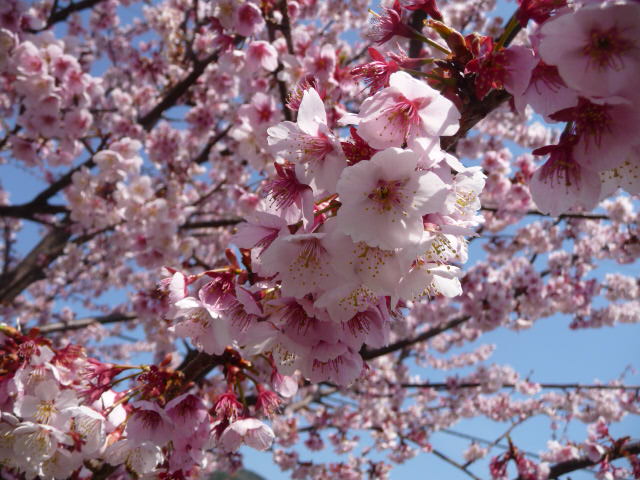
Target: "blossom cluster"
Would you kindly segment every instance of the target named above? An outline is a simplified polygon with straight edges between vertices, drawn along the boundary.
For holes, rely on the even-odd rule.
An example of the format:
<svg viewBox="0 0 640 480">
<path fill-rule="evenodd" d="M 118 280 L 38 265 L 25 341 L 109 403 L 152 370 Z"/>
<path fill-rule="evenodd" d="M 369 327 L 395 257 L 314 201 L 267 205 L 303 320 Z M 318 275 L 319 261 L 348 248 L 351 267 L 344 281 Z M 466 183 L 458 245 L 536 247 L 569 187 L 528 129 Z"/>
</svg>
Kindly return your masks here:
<svg viewBox="0 0 640 480">
<path fill-rule="evenodd" d="M 620 187 L 632 194 L 640 194 L 640 151 L 636 133 L 640 127 L 640 98 L 635 84 L 640 70 L 640 6 L 635 2 L 589 2 L 584 5 L 579 4 L 571 5 L 544 19 L 533 17 L 539 23 L 531 36 L 533 49 L 521 54 L 523 65 L 525 58 L 530 62 L 527 68 L 519 70 L 518 75 L 530 76 L 521 90 L 512 92 L 517 106 L 521 109 L 528 104 L 549 122 L 567 122 L 559 143 L 537 149 L 533 153 L 539 155 L 548 155 L 546 162 L 534 173 L 530 186 L 534 200 L 542 212 L 558 215 L 578 206 L 590 210 Z"/>
<path fill-rule="evenodd" d="M 49 35 L 24 38 L 5 28 L 0 28 L 0 73 L 4 81 L 5 108 L 15 102 L 21 105 L 20 113 L 15 120 L 15 127 L 8 139 L 13 156 L 29 166 L 37 166 L 41 163 L 40 156 L 46 156 L 51 165 L 69 165 L 82 149 L 78 140 L 89 132 L 93 124 L 91 109 L 105 93 L 100 80 L 86 73 L 73 48 Z"/>
<path fill-rule="evenodd" d="M 540 318 L 560 313 L 572 315 L 572 330 L 640 322 L 638 281 L 624 272 L 594 279 L 593 268 L 603 260 L 629 265 L 640 256 L 637 205 L 625 194 L 602 204 L 603 214 L 581 214 L 620 186 L 637 195 L 637 94 L 631 85 L 638 72 L 638 4 L 627 0 L 565 4 L 562 0 L 523 0 L 509 23 L 483 14 L 494 1 L 385 0 L 364 29 L 367 1 L 186 0 L 69 2 L 6 0 L 0 6 L 0 162 L 27 169 L 47 184 L 30 202 L 12 205 L 11 181 L 0 184 L 0 314 L 20 328 L 41 327 L 44 337 L 0 327 L 0 461 L 2 476 L 36 478 L 202 478 L 217 470 L 233 471 L 242 465 L 240 446 L 272 450 L 275 462 L 295 478 L 387 479 L 390 466 L 435 449 L 434 438 L 471 416 L 518 424 L 536 416 L 550 417 L 553 428 L 568 421 L 598 422 L 583 445 L 558 437 L 538 463 L 514 446 L 490 463 L 492 477 L 502 478 L 513 460 L 521 478 L 545 480 L 551 464 L 587 456 L 605 478 L 630 477 L 628 470 L 610 465 L 622 442 L 604 434 L 605 425 L 639 412 L 639 393 L 618 381 L 586 387 L 537 383 L 504 365 L 488 365 L 495 346 L 485 345 L 457 354 L 454 350 L 497 328 L 528 329 Z M 28 221 L 41 224 L 42 240 L 26 255 L 18 247 Z M 294 446 L 301 440 L 310 452 L 333 447 L 336 462 L 313 464 Z M 464 270 L 470 240 L 485 250 L 486 260 Z M 537 171 L 532 154 L 511 155 L 510 142 L 551 158 Z M 463 454 L 467 466 L 492 451 L 473 442 Z M 356 29 L 377 46 L 347 44 L 344 34 Z M 124 366 L 140 353 L 153 353 L 156 365 Z M 77 300 L 98 315 L 82 319 L 69 305 Z M 118 13 L 130 7 L 143 14 L 128 24 Z M 566 124 L 564 134 L 539 122 Z M 114 308 L 112 293 L 130 297 Z M 53 25 L 66 20 L 65 40 Z M 540 214 L 567 214 L 553 222 Z M 638 459 L 628 457 L 638 477 Z M 385 461 L 369 454 L 387 452 Z M 431 382 L 436 371 L 445 381 Z"/>
<path fill-rule="evenodd" d="M 220 462 L 211 452 L 217 451 L 222 458 L 245 444 L 263 451 L 271 445 L 274 435 L 269 427 L 256 418 L 261 415 L 272 415 L 280 400 L 276 394 L 258 384 L 257 399 L 251 413 L 237 398 L 231 389 L 209 398 L 196 395 L 185 378 L 170 368 L 107 364 L 86 356 L 84 349 L 74 344 L 55 350 L 49 341 L 39 336 L 37 330 L 24 335 L 5 325 L 1 325 L 0 340 L 1 363 L 0 392 L 0 460 L 4 468 L 25 474 L 26 478 L 63 479 L 78 475 L 88 475 L 109 464 L 112 472 L 118 469 L 140 476 L 152 473 L 183 478 L 210 471 Z M 292 395 L 290 381 L 276 381 L 281 393 Z M 238 357 L 230 351 L 220 361 L 230 367 Z M 132 370 L 133 374 L 122 377 L 121 373 Z M 134 379 L 133 384 L 127 387 L 128 379 Z"/>
<path fill-rule="evenodd" d="M 269 144 L 277 157 L 275 178 L 267 182 L 268 197 L 246 223 L 241 225 L 232 241 L 244 252 L 245 269 L 210 274 L 215 279 L 200 287 L 197 298 L 174 294 L 175 333 L 189 337 L 208 354 L 220 354 L 229 343 L 254 354 L 270 353 L 281 373 L 290 374 L 297 370 L 314 383 L 329 381 L 345 386 L 360 376 L 364 366 L 359 352 L 363 345 L 374 348 L 386 345 L 392 315 L 409 302 L 428 296 L 456 296 L 461 294 L 459 265 L 467 260 L 466 239 L 480 219 L 476 214 L 485 177 L 478 167 L 469 169 L 439 148 L 439 135 L 455 132 L 459 114 L 454 104 L 424 83 L 401 71 L 391 74 L 388 85 L 363 103 L 360 113 L 344 115 L 343 121 L 358 125 L 351 130 L 351 140 L 341 144 L 329 126 L 323 102 L 316 88 L 301 89 L 297 122 L 285 121 L 267 130 Z M 171 282 L 173 291 L 186 282 L 184 274 L 176 273 Z"/>
</svg>

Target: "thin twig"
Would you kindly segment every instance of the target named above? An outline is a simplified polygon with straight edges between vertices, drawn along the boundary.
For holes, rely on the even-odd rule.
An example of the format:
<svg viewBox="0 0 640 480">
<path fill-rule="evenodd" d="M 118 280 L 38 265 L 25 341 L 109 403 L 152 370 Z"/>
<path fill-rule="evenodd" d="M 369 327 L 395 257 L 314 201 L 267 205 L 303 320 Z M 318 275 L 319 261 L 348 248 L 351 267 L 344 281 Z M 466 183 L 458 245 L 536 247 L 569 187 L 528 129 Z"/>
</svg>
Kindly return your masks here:
<svg viewBox="0 0 640 480">
<path fill-rule="evenodd" d="M 68 322 L 62 322 L 50 323 L 37 328 L 41 334 L 45 334 L 82 329 L 94 324 L 106 324 L 124 322 L 135 320 L 137 318 L 135 315 L 119 313 L 113 313 L 103 316 L 87 317 Z"/>
<path fill-rule="evenodd" d="M 368 360 L 392 353 L 405 348 L 432 338 L 446 331 L 456 327 L 468 321 L 471 317 L 465 316 L 447 322 L 442 325 L 432 328 L 415 337 L 402 340 L 381 348 L 373 350 L 365 350 L 361 351 L 362 359 Z"/>
<path fill-rule="evenodd" d="M 466 474 L 471 478 L 475 480 L 481 480 L 481 479 L 468 470 L 465 466 L 457 462 L 444 454 L 438 450 L 434 449 L 433 448 L 432 453 L 447 463 L 457 468 Z"/>
<path fill-rule="evenodd" d="M 640 390 L 640 385 L 606 385 L 590 384 L 568 383 L 542 383 L 538 385 L 544 389 L 601 390 Z M 451 390 L 473 388 L 482 388 L 485 384 L 478 382 L 468 382 L 457 384 L 450 384 L 442 382 L 436 383 L 404 383 L 399 385 L 404 388 L 427 388 L 437 390 Z M 500 387 L 512 389 L 516 388 L 516 384 L 510 383 L 505 383 Z"/>
<path fill-rule="evenodd" d="M 601 214 L 579 213 L 564 213 L 555 218 L 559 219 L 570 218 L 593 220 L 612 220 L 608 215 Z M 546 214 L 542 212 L 536 210 L 518 211 L 511 211 L 494 207 L 487 207 L 483 206 L 480 210 L 491 212 L 509 213 L 539 216 L 551 217 L 551 215 Z"/>
</svg>

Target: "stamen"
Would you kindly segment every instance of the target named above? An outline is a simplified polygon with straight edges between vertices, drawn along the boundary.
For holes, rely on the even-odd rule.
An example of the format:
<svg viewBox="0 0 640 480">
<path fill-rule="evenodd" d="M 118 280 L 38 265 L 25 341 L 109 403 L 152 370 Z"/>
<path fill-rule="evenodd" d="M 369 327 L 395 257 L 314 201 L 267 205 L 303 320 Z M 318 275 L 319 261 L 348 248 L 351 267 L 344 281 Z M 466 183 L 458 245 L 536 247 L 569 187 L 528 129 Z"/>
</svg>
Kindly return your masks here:
<svg viewBox="0 0 640 480">
<path fill-rule="evenodd" d="M 589 57 L 589 65 L 600 71 L 607 69 L 618 71 L 624 69 L 624 62 L 623 55 L 635 47 L 633 42 L 623 37 L 622 32 L 615 26 L 607 30 L 600 30 L 595 28 L 591 31 L 589 39 L 589 44 L 583 48 L 583 53 Z"/>
</svg>

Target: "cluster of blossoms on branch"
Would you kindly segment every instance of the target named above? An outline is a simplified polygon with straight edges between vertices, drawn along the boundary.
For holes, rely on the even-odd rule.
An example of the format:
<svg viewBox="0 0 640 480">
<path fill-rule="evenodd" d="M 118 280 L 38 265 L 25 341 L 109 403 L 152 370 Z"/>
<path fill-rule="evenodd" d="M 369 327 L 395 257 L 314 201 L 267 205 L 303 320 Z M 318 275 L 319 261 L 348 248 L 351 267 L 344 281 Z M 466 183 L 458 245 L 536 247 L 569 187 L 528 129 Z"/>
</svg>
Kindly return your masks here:
<svg viewBox="0 0 640 480">
<path fill-rule="evenodd" d="M 84 295 L 97 298 L 110 286 L 136 289 L 127 307 L 113 317 L 143 327 L 147 338 L 132 345 L 94 347 L 91 340 L 128 335 L 121 324 L 110 330 L 97 325 L 74 335 L 90 352 L 122 357 L 153 350 L 157 365 L 132 366 L 99 362 L 65 337 L 48 338 L 3 326 L 0 335 L 0 463 L 2 476 L 34 478 L 202 478 L 215 469 L 233 471 L 241 466 L 240 446 L 273 451 L 275 462 L 295 478 L 387 479 L 389 464 L 366 457 L 371 450 L 389 451 L 388 460 L 399 464 L 422 452 L 437 452 L 429 437 L 470 416 L 517 424 L 539 414 L 559 423 L 576 419 L 592 425 L 586 443 L 551 442 L 539 463 L 512 444 L 489 464 L 493 479 L 506 479 L 511 461 L 521 479 L 542 480 L 575 460 L 598 466 L 601 479 L 640 477 L 637 442 L 611 437 L 605 425 L 639 413 L 639 394 L 617 382 L 587 390 L 566 386 L 557 394 L 503 366 L 486 366 L 492 346 L 457 355 L 449 351 L 501 326 L 520 331 L 557 312 L 573 315 L 572 329 L 640 321 L 638 280 L 622 274 L 588 279 L 595 258 L 631 264 L 640 254 L 636 206 L 625 196 L 603 203 L 607 224 L 581 214 L 621 187 L 638 195 L 640 98 L 632 85 L 640 72 L 640 4 L 630 1 L 569 3 L 559 0 L 524 0 L 505 28 L 482 15 L 483 2 L 386 1 L 364 29 L 365 2 L 220 0 L 209 2 L 170 0 L 143 8 L 146 20 L 120 27 L 116 10 L 130 1 L 88 0 L 93 9 L 87 19 L 73 13 L 78 5 L 12 0 L 0 4 L 0 145 L 18 165 L 40 171 L 51 185 L 27 204 L 9 205 L 8 191 L 0 190 L 4 261 L 0 275 L 0 313 L 54 334 L 77 320 L 69 308 L 55 313 L 52 299 Z M 292 447 L 303 434 L 308 450 L 321 450 L 328 440 L 338 455 L 351 454 L 361 441 L 352 430 L 367 430 L 374 446 L 347 460 L 326 465 L 302 461 Z M 11 247 L 24 219 L 51 228 L 42 242 L 20 263 Z M 442 383 L 424 382 L 408 372 L 407 357 L 432 370 L 474 367 L 467 376 L 451 375 Z M 470 240 L 487 239 L 488 258 L 464 272 Z M 536 221 L 500 235 L 527 215 L 574 213 L 566 222 Z M 510 140 L 549 159 L 538 169 L 531 154 L 512 159 L 502 140 Z M 368 42 L 359 53 L 337 38 L 351 28 L 362 29 Z M 490 451 L 474 442 L 465 450 L 463 470 Z M 59 40 L 51 27 L 62 13 L 69 16 L 67 37 Z M 533 111 L 545 121 L 566 123 L 563 133 L 532 122 Z M 101 78 L 93 74 L 100 55 L 111 63 Z M 183 338 L 192 342 L 181 360 L 175 344 Z M 596 310 L 591 303 L 602 292 L 611 304 Z M 533 262 L 548 254 L 548 269 L 539 272 Z M 610 463 L 626 455 L 632 470 Z M 463 138 L 486 115 L 475 136 Z M 481 159 L 481 166 L 466 166 L 469 159 Z M 367 51 L 372 60 L 356 64 Z M 214 229 L 237 225 L 236 231 Z"/>
<path fill-rule="evenodd" d="M 268 130 L 270 145 L 285 160 L 276 164 L 276 177 L 267 184 L 269 197 L 232 239 L 243 252 L 244 269 L 231 268 L 226 272 L 209 272 L 214 280 L 200 287 L 197 299 L 173 293 L 177 332 L 188 335 L 209 354 L 220 354 L 231 341 L 255 354 L 269 352 L 283 374 L 299 372 L 314 383 L 329 381 L 345 386 L 360 376 L 364 367 L 359 352 L 364 344 L 377 349 L 389 343 L 389 324 L 403 306 L 426 295 L 460 295 L 459 266 L 467 257 L 465 238 L 478 223 L 477 210 L 484 177 L 478 168 L 465 168 L 453 157 L 432 146 L 438 143 L 437 134 L 455 129 L 457 113 L 452 103 L 438 96 L 436 91 L 402 72 L 392 74 L 389 86 L 364 103 L 361 113 L 349 121 L 359 122 L 344 150 L 327 125 L 325 109 L 319 94 L 313 87 L 301 92 L 297 123 L 284 122 Z M 172 288 L 185 284 L 184 275 L 176 272 L 171 282 Z M 414 149 L 400 148 L 408 142 Z"/>
<path fill-rule="evenodd" d="M 640 127 L 640 96 L 636 87 L 636 80 L 640 72 L 640 6 L 635 2 L 594 2 L 562 9 L 540 24 L 531 37 L 535 54 L 530 70 L 530 77 L 524 90 L 514 94 L 515 103 L 521 107 L 528 103 L 549 122 L 567 122 L 559 143 L 537 149 L 533 153 L 539 155 L 549 155 L 547 161 L 534 173 L 530 186 L 534 200 L 542 211 L 557 215 L 578 206 L 590 210 L 620 187 L 632 194 L 640 194 L 640 149 L 636 132 Z"/>
<path fill-rule="evenodd" d="M 192 392 L 193 383 L 180 372 L 168 368 L 169 360 L 157 366 L 133 366 L 104 363 L 87 356 L 83 347 L 71 345 L 56 350 L 34 330 L 25 336 L 4 324 L 0 333 L 0 411 L 0 462 L 8 471 L 20 472 L 28 478 L 63 479 L 78 475 L 82 477 L 101 471 L 109 474 L 122 466 L 119 477 L 127 472 L 140 477 L 153 473 L 164 478 L 194 478 L 221 466 L 210 451 L 233 452 L 243 443 L 262 451 L 270 446 L 274 436 L 270 428 L 255 417 L 273 414 L 280 401 L 277 395 L 257 382 L 255 406 L 251 413 L 237 398 L 230 387 L 211 398 L 204 398 Z M 241 381 L 242 369 L 248 366 L 235 352 L 229 351 L 219 357 L 219 361 L 229 373 L 229 380 Z M 275 381 L 278 390 L 288 397 L 295 393 L 295 386 L 281 378 Z M 130 379 L 135 379 L 132 385 L 118 389 Z"/>
</svg>

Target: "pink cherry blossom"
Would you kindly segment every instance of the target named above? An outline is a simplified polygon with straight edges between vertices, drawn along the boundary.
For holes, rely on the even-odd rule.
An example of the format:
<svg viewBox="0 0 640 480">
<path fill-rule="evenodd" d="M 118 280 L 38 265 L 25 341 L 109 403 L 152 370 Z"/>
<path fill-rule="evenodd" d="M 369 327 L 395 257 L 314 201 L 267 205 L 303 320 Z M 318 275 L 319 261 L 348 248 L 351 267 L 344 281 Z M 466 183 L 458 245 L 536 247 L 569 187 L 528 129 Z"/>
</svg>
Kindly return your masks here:
<svg viewBox="0 0 640 480">
<path fill-rule="evenodd" d="M 602 187 L 603 192 L 614 192 L 618 187 L 622 188 L 632 195 L 637 195 L 640 191 L 640 146 L 633 146 L 626 158 L 618 167 L 600 172 L 600 176 L 603 184 Z"/>
<path fill-rule="evenodd" d="M 600 171 L 616 167 L 621 164 L 630 152 L 632 145 L 638 141 L 633 132 L 640 127 L 640 111 L 631 103 L 621 98 L 613 97 L 596 101 L 590 101 L 580 96 L 577 106 L 559 111 L 549 117 L 553 119 L 573 122 L 573 126 L 577 139 L 573 154 L 576 161 L 585 167 L 596 171 Z"/>
<path fill-rule="evenodd" d="M 249 71 L 255 71 L 259 66 L 270 72 L 276 70 L 278 63 L 278 54 L 274 47 L 266 41 L 254 41 L 249 44 L 247 51 L 246 64 L 246 69 Z"/>
<path fill-rule="evenodd" d="M 310 355 L 307 358 L 307 363 L 301 368 L 304 375 L 314 382 L 326 380 L 342 385 L 347 385 L 360 376 L 363 365 L 360 355 L 343 342 L 339 342 L 332 344 L 324 342 L 320 342 L 312 348 Z"/>
<path fill-rule="evenodd" d="M 234 27 L 238 34 L 248 37 L 258 33 L 264 26 L 264 20 L 258 7 L 253 2 L 248 1 L 243 3 L 237 8 L 234 11 Z"/>
<path fill-rule="evenodd" d="M 333 191 L 338 177 L 346 164 L 337 140 L 328 128 L 325 107 L 317 91 L 312 88 L 304 92 L 298 113 L 297 123 L 287 121 L 268 129 L 268 141 L 273 151 L 279 153 L 294 157 L 307 168 L 304 181 L 323 191 Z"/>
<path fill-rule="evenodd" d="M 401 3 L 403 7 L 409 10 L 421 10 L 428 14 L 428 15 L 436 20 L 442 21 L 443 19 L 441 11 L 438 8 L 435 0 L 402 0 Z"/>
<path fill-rule="evenodd" d="M 391 8 L 385 8 L 382 15 L 374 14 L 370 18 L 370 24 L 365 36 L 373 42 L 378 44 L 382 44 L 389 41 L 395 36 L 400 36 L 409 38 L 413 36 L 413 32 L 409 26 L 403 21 L 401 5 L 399 1 L 395 0 Z"/>
<path fill-rule="evenodd" d="M 549 120 L 549 115 L 563 109 L 575 106 L 578 102 L 578 93 L 567 86 L 560 76 L 556 66 L 544 64 L 541 60 L 534 68 L 532 72 L 528 87 L 519 95 L 514 96 L 515 104 L 519 111 L 523 111 L 527 103 L 538 113 Z"/>
<path fill-rule="evenodd" d="M 482 99 L 493 89 L 503 88 L 513 94 L 516 99 L 522 95 L 527 87 L 531 73 L 536 63 L 532 49 L 520 46 L 514 46 L 497 51 L 491 51 L 486 54 L 467 63 L 465 70 L 476 74 L 475 84 L 477 98 Z"/>
<path fill-rule="evenodd" d="M 47 65 L 45 61 L 42 57 L 42 54 L 34 44 L 30 42 L 24 42 L 17 47 L 13 56 L 16 63 L 16 68 L 18 72 L 24 75 L 41 75 L 46 73 Z"/>
<path fill-rule="evenodd" d="M 303 297 L 307 294 L 315 292 L 322 288 L 331 281 L 332 273 L 329 254 L 324 245 L 323 240 L 326 234 L 322 233 L 309 233 L 283 236 L 274 241 L 268 249 L 260 256 L 260 271 L 269 276 L 276 275 L 281 280 L 284 296 Z"/>
<path fill-rule="evenodd" d="M 145 442 L 138 444 L 125 439 L 110 445 L 105 455 L 111 465 L 115 465 L 124 464 L 129 469 L 139 475 L 147 474 L 153 471 L 158 464 L 162 462 L 164 457 L 160 447 L 150 442 Z"/>
<path fill-rule="evenodd" d="M 567 211 L 576 206 L 580 205 L 585 208 L 590 209 L 597 204 L 600 194 L 600 179 L 597 172 L 582 166 L 574 157 L 574 146 L 571 141 L 566 141 L 557 146 L 545 147 L 536 151 L 540 154 L 550 154 L 549 159 L 534 174 L 530 184 L 531 193 L 534 201 L 540 210 L 555 216 Z"/>
<path fill-rule="evenodd" d="M 222 319 L 219 311 L 206 301 L 203 293 L 202 298 L 198 300 L 192 297 L 186 297 L 180 300 L 175 303 L 176 311 L 175 316 L 177 320 L 171 328 L 172 331 L 179 336 L 191 338 L 193 342 L 207 352 L 214 354 L 219 354 L 223 352 L 227 345 L 232 343 L 228 325 L 226 321 Z"/>
<path fill-rule="evenodd" d="M 634 81 L 640 70 L 640 6 L 634 2 L 611 2 L 587 5 L 574 12 L 568 12 L 548 20 L 541 26 L 540 33 L 542 37 L 539 46 L 539 54 L 545 63 L 557 66 L 562 79 L 571 87 L 592 96 L 626 95 L 634 89 Z"/>
<path fill-rule="evenodd" d="M 220 438 L 219 442 L 225 450 L 232 451 L 236 451 L 243 443 L 257 450 L 267 450 L 271 445 L 274 438 L 274 434 L 270 427 L 256 419 L 250 418 L 246 418 L 235 421 L 225 429 Z"/>
<path fill-rule="evenodd" d="M 173 427 L 173 423 L 165 411 L 159 406 L 153 402 L 145 401 L 139 401 L 134 404 L 135 409 L 128 421 L 125 433 L 130 441 L 139 444 L 146 442 L 150 442 L 161 446 L 165 444 Z"/>
<path fill-rule="evenodd" d="M 356 242 L 362 241 L 372 246 L 387 249 L 401 248 L 418 243 L 423 231 L 422 216 L 439 209 L 446 194 L 445 185 L 436 175 L 430 172 L 423 174 L 415 171 L 418 156 L 412 152 L 395 148 L 390 148 L 375 154 L 370 161 L 361 162 L 345 169 L 338 182 L 337 189 L 342 205 L 337 215 L 338 228 L 349 235 Z"/>
<path fill-rule="evenodd" d="M 460 115 L 453 103 L 441 96 L 429 86 L 404 72 L 396 72 L 390 75 L 389 86 L 363 102 L 358 115 L 354 121 L 358 126 L 358 134 L 374 148 L 400 147 L 406 142 L 411 147 L 413 138 L 426 137 L 431 140 L 437 138 L 442 135 L 451 135 L 456 132 Z M 432 144 L 436 147 L 436 141 L 432 140 Z"/>
<path fill-rule="evenodd" d="M 369 88 L 371 93 L 375 93 L 383 88 L 388 87 L 391 74 L 395 73 L 399 68 L 396 62 L 392 60 L 387 62 L 382 54 L 372 47 L 367 50 L 372 61 L 355 67 L 351 71 L 351 75 L 358 79 L 362 79 Z"/>
<path fill-rule="evenodd" d="M 148 478 L 190 480 L 251 466 L 251 449 L 269 450 L 275 463 L 293 478 L 386 480 L 393 465 L 419 458 L 443 460 L 475 478 L 543 479 L 590 463 L 599 478 L 630 478 L 640 470 L 628 420 L 640 412 L 638 393 L 624 364 L 602 372 L 604 380 L 564 378 L 561 363 L 553 380 L 535 365 L 522 372 L 491 358 L 507 329 L 525 335 L 547 317 L 563 316 L 567 339 L 581 329 L 625 326 L 625 332 L 640 323 L 640 288 L 633 274 L 638 258 L 639 124 L 637 2 L 592 0 L 567 5 L 564 0 L 523 0 L 509 12 L 490 12 L 494 2 L 410 0 L 381 2 L 379 15 L 367 12 L 367 1 L 274 0 L 39 2 L 0 0 L 0 275 L 0 329 L 0 477 L 32 479 Z M 552 441 L 538 460 L 528 454 L 527 425 L 541 416 L 551 420 Z M 466 452 L 440 448 L 446 435 L 466 434 L 470 421 L 492 420 Z M 315 451 L 331 448 L 333 455 L 307 456 L 298 446 Z M 381 44 L 366 57 L 367 38 Z M 571 424 L 589 423 L 586 438 Z M 607 334 L 597 347 L 607 356 Z"/>
<path fill-rule="evenodd" d="M 321 47 L 314 45 L 308 50 L 307 50 L 303 64 L 305 71 L 314 78 L 323 81 L 328 81 L 333 74 L 336 66 L 336 52 L 333 46 L 334 45 L 326 44 Z"/>
</svg>

